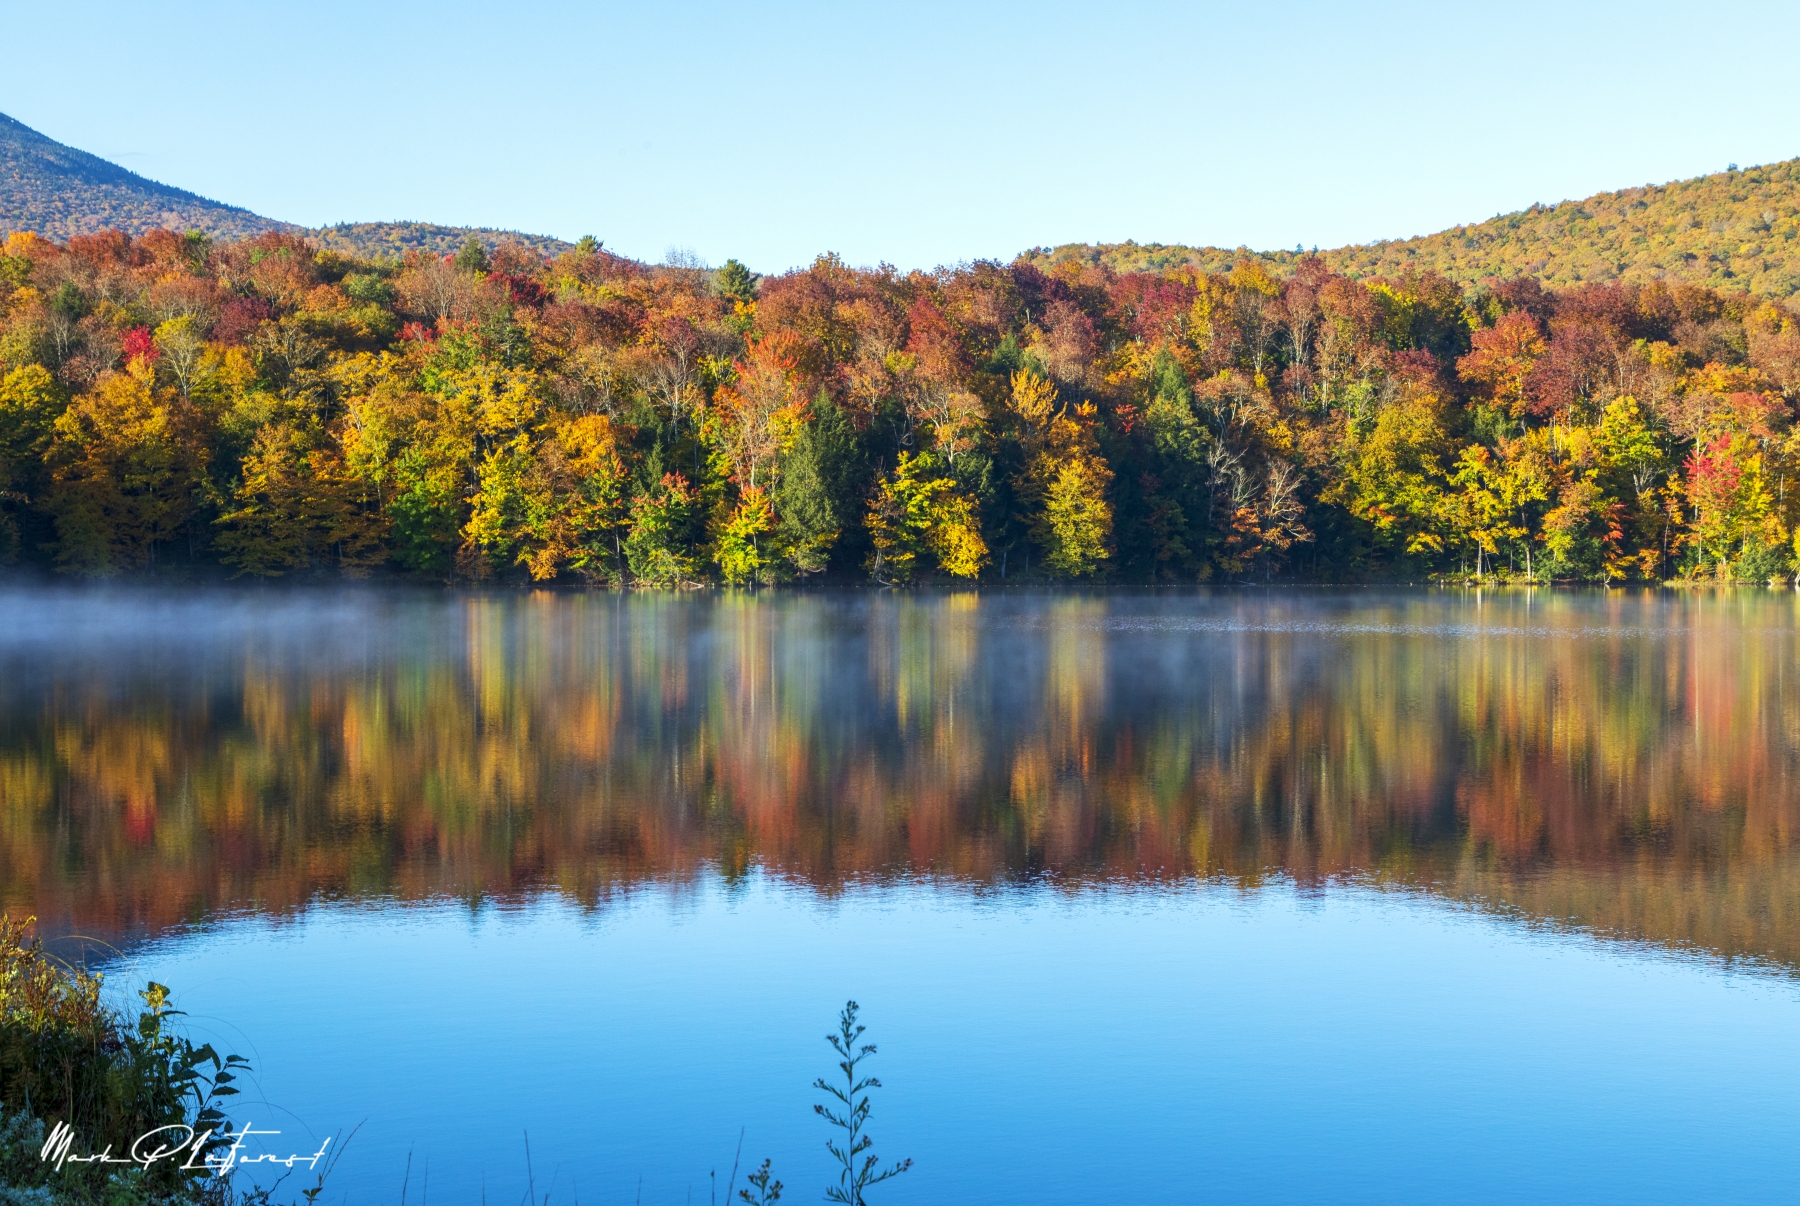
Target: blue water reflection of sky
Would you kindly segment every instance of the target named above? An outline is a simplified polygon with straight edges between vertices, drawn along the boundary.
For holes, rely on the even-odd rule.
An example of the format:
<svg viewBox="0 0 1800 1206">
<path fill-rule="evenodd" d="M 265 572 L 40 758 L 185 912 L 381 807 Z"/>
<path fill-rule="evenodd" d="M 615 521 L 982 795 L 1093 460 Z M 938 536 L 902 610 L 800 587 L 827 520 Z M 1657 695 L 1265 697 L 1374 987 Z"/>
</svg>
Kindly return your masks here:
<svg viewBox="0 0 1800 1206">
<path fill-rule="evenodd" d="M 771 1156 L 789 1201 L 817 1201 L 830 1175 L 808 1083 L 830 1067 L 823 1036 L 847 995 L 861 1001 L 883 1081 L 871 1127 L 884 1157 L 914 1156 L 917 1167 L 874 1199 L 889 1202 L 1663 1202 L 1800 1201 L 1800 987 L 1791 979 L 1537 928 L 1411 896 L 1342 886 L 1307 894 L 1286 887 L 970 892 L 920 884 L 819 895 L 755 877 L 743 886 L 652 887 L 589 912 L 551 896 L 523 908 L 404 905 L 316 908 L 296 921 L 228 920 L 142 948 L 111 980 L 150 976 L 174 985 L 197 1030 L 256 1060 L 263 1102 L 248 1091 L 239 1115 L 285 1129 L 281 1144 L 309 1151 L 323 1133 L 363 1123 L 324 1201 L 397 1202 L 411 1152 L 410 1202 L 428 1176 L 428 1200 L 516 1202 L 526 1189 L 525 1131 L 539 1193 L 560 1201 L 631 1203 L 707 1201 L 709 1168 L 726 1179 L 741 1126 L 745 1167 Z"/>
</svg>

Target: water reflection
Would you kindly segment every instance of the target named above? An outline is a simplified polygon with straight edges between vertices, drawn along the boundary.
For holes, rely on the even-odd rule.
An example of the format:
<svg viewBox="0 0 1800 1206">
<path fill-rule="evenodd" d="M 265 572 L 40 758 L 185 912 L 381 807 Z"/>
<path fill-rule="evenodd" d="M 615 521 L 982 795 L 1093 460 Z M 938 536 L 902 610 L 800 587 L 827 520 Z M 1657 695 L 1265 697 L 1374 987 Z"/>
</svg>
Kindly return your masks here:
<svg viewBox="0 0 1800 1206">
<path fill-rule="evenodd" d="M 431 595 L 5 596 L 0 652 L 0 887 L 7 909 L 38 912 L 48 929 L 128 936 L 244 906 L 281 914 L 318 897 L 509 897 L 548 888 L 590 905 L 644 884 L 757 867 L 829 894 L 851 881 L 915 875 L 958 886 L 1039 882 L 1069 892 L 1095 882 L 1360 877 L 1612 934 L 1800 965 L 1798 606 L 1791 593 L 1715 594 L 1046 595 L 802 596 Z"/>
</svg>

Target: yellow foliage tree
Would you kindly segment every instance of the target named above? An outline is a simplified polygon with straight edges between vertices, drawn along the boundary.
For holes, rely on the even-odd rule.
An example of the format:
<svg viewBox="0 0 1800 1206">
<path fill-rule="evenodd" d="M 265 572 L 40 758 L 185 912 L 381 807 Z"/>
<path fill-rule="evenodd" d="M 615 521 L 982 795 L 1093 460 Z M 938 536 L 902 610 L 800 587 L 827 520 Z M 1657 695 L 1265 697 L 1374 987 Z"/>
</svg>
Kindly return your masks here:
<svg viewBox="0 0 1800 1206">
<path fill-rule="evenodd" d="M 1112 511 L 1105 495 L 1113 477 L 1100 451 L 1092 428 L 1096 409 L 1091 402 L 1078 405 L 1071 417 L 1067 404 L 1059 405 L 1055 386 L 1029 368 L 1016 372 L 1011 379 L 1010 405 L 1020 430 L 1020 442 L 1025 455 L 1025 470 L 1014 479 L 1015 494 L 1026 507 L 1030 536 L 1042 551 L 1042 567 L 1055 577 L 1076 578 L 1092 575 L 1111 554 Z"/>
<path fill-rule="evenodd" d="M 958 489 L 954 480 L 943 475 L 934 453 L 900 454 L 893 473 L 879 481 L 864 521 L 874 547 L 868 565 L 875 580 L 900 584 L 910 582 L 931 567 L 956 577 L 975 577 L 987 560 L 988 550 L 980 531 L 973 500 Z"/>
<path fill-rule="evenodd" d="M 155 390 L 150 372 L 139 360 L 128 373 L 107 373 L 90 392 L 77 396 L 54 423 L 54 443 L 49 453 L 54 481 L 51 503 L 59 535 L 57 558 L 60 570 L 94 578 L 154 566 L 158 548 L 176 538 L 194 511 L 207 457 L 198 413 L 172 390 Z"/>
<path fill-rule="evenodd" d="M 617 581 L 621 573 L 619 536 L 626 476 L 610 417 L 596 414 L 565 420 L 538 432 L 521 429 L 489 452 L 478 469 L 478 488 L 471 498 L 471 514 L 463 532 L 470 543 L 500 561 L 524 566 L 535 581 L 551 580 L 568 569 L 589 580 Z"/>
<path fill-rule="evenodd" d="M 717 560 L 722 576 L 729 585 L 743 585 L 763 578 L 768 562 L 758 541 L 775 528 L 775 514 L 767 491 L 758 486 L 745 489 L 723 527 L 718 541 Z"/>
<path fill-rule="evenodd" d="M 0 381 L 0 564 L 9 564 L 18 556 L 21 527 L 18 514 L 36 501 L 34 497 L 43 466 L 42 460 L 53 433 L 53 425 L 63 406 L 62 392 L 44 367 L 33 364 L 8 370 Z"/>
<path fill-rule="evenodd" d="M 1449 446 L 1436 395 L 1413 388 L 1379 409 L 1367 433 L 1352 430 L 1342 449 L 1342 474 L 1323 495 L 1326 501 L 1340 502 L 1353 514 L 1371 524 L 1376 533 L 1399 544 L 1406 554 L 1440 553 L 1445 545 L 1445 470 L 1442 462 Z"/>
<path fill-rule="evenodd" d="M 362 577 L 387 555 L 382 540 L 388 525 L 370 484 L 348 470 L 336 440 L 311 441 L 288 422 L 261 427 L 247 456 L 229 509 L 215 522 L 223 529 L 216 541 L 224 561 L 240 574 L 264 577 L 334 567 L 347 577 Z"/>
</svg>

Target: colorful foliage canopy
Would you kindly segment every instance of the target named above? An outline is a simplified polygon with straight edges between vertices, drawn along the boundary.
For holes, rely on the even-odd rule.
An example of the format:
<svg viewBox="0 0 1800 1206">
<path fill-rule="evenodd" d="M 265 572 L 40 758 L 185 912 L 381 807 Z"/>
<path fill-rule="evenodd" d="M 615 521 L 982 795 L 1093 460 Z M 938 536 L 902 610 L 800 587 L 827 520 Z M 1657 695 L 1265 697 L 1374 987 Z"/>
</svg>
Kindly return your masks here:
<svg viewBox="0 0 1800 1206">
<path fill-rule="evenodd" d="M 231 244 L 158 230 L 136 239 L 115 231 L 55 241 L 15 233 L 0 248 L 0 557 L 79 575 L 404 575 L 444 581 L 769 584 L 826 573 L 893 584 L 950 579 L 1156 582 L 1413 579 L 1432 575 L 1594 580 L 1695 575 L 1761 579 L 1792 573 L 1798 512 L 1785 487 L 1800 454 L 1792 411 L 1800 379 L 1800 318 L 1780 302 L 1667 282 L 1587 284 L 1551 292 L 1526 276 L 1459 286 L 1428 271 L 1352 280 L 1317 258 L 1127 273 L 1082 261 L 981 263 L 930 273 L 853 269 L 832 255 L 782 276 L 622 260 L 590 239 L 551 258 L 525 243 L 467 241 L 455 252 L 365 262 L 278 231 Z"/>
</svg>

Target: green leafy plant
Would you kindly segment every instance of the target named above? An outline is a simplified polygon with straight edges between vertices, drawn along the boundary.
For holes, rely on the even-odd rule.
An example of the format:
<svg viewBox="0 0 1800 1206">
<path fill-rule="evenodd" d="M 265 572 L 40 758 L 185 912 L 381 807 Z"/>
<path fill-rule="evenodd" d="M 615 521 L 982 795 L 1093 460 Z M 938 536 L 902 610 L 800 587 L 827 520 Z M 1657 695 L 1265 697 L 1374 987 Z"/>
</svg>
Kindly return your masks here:
<svg viewBox="0 0 1800 1206">
<path fill-rule="evenodd" d="M 814 1087 L 830 1095 L 834 1102 L 815 1104 L 815 1112 L 842 1135 L 826 1142 L 827 1149 L 841 1166 L 838 1184 L 826 1188 L 826 1200 L 853 1206 L 864 1206 L 865 1190 L 910 1170 L 913 1162 L 909 1157 L 882 1170 L 866 1125 L 872 1107 L 868 1091 L 882 1086 L 879 1079 L 859 1073 L 860 1065 L 878 1052 L 874 1044 L 858 1044 L 866 1028 L 857 1022 L 859 1005 L 850 999 L 840 1013 L 838 1031 L 825 1037 L 839 1057 L 837 1068 L 842 1080 L 815 1079 Z"/>
<path fill-rule="evenodd" d="M 32 921 L 0 916 L 0 1103 L 0 1203 L 37 1202 L 82 1206 L 87 1203 L 160 1203 L 169 1206 L 268 1203 L 272 1188 L 235 1191 L 230 1177 L 216 1176 L 207 1163 L 232 1145 L 237 1135 L 223 1108 L 250 1064 L 238 1055 L 221 1055 L 209 1044 L 197 1045 L 179 1031 L 168 988 L 153 982 L 138 994 L 144 1003 L 134 1020 L 102 1002 L 102 978 L 61 963 L 28 936 Z M 58 1123 L 77 1151 L 130 1152 L 137 1138 L 160 1128 L 187 1127 L 196 1147 L 173 1158 L 130 1169 L 72 1162 L 60 1167 L 40 1155 Z M 301 1195 L 311 1202 L 323 1186 L 323 1172 L 317 1187 Z"/>
</svg>

